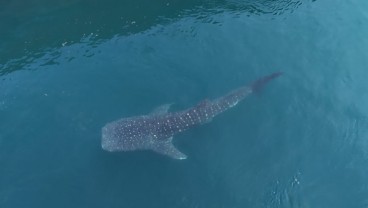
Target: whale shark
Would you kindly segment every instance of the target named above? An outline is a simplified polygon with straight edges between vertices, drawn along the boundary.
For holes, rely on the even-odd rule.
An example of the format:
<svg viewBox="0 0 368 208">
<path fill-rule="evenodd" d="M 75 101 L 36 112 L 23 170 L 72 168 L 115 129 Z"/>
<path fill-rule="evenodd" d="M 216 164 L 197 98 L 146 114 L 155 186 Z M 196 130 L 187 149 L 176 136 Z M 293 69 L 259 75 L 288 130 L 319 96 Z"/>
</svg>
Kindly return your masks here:
<svg viewBox="0 0 368 208">
<path fill-rule="evenodd" d="M 249 85 L 244 86 L 234 90 L 221 97 L 213 100 L 205 99 L 193 107 L 183 110 L 175 112 L 169 112 L 171 104 L 165 104 L 158 107 L 149 114 L 124 118 L 108 123 L 102 129 L 102 136 L 101 143 L 102 149 L 110 152 L 123 151 L 148 150 L 152 150 L 157 153 L 165 155 L 175 159 L 185 159 L 188 157 L 176 148 L 172 143 L 174 135 L 187 130 L 193 127 L 210 122 L 215 116 L 237 105 L 241 101 L 249 95 L 260 90 L 264 85 L 275 78 L 280 76 L 283 72 L 276 72 L 260 78 Z"/>
</svg>

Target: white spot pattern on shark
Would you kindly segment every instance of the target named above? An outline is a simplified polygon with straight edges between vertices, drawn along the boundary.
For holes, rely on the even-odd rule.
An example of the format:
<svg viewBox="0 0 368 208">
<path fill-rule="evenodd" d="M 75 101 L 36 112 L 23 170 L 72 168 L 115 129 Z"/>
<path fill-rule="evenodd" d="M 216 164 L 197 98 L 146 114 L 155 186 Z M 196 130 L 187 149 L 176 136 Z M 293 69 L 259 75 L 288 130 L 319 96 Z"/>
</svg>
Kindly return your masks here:
<svg viewBox="0 0 368 208">
<path fill-rule="evenodd" d="M 253 92 L 258 90 L 269 81 L 281 75 L 283 73 L 277 72 L 261 78 L 257 80 L 250 85 L 232 91 L 224 96 L 212 101 L 206 100 L 191 108 L 177 112 L 167 112 L 172 104 L 167 104 L 160 106 L 154 110 L 151 114 L 120 119 L 107 124 L 102 129 L 102 148 L 107 151 L 123 151 L 146 150 L 152 150 L 158 153 L 163 154 L 175 159 L 185 159 L 188 157 L 173 146 L 172 142 L 173 136 L 178 133 L 182 132 L 194 126 L 206 123 L 212 120 L 212 118 L 226 110 L 236 105 L 247 96 Z"/>
</svg>

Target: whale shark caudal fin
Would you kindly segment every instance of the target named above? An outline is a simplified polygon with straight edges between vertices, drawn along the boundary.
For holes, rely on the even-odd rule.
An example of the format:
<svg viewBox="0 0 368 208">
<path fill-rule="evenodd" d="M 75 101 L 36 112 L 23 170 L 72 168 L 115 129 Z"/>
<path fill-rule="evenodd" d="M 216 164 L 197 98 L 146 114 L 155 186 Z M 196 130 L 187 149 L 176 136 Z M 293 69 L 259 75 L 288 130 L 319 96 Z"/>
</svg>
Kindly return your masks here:
<svg viewBox="0 0 368 208">
<path fill-rule="evenodd" d="M 166 155 L 174 159 L 177 159 L 182 160 L 187 158 L 187 157 L 184 153 L 180 152 L 173 144 L 172 141 L 173 137 L 170 137 L 170 138 L 162 140 L 160 139 L 153 139 L 151 149 L 156 152 L 161 154 Z"/>
<path fill-rule="evenodd" d="M 265 84 L 266 84 L 270 81 L 282 75 L 284 73 L 282 72 L 276 72 L 274 73 L 273 73 L 269 75 L 262 77 L 251 84 L 250 86 L 253 92 L 258 92 L 262 89 Z"/>
</svg>

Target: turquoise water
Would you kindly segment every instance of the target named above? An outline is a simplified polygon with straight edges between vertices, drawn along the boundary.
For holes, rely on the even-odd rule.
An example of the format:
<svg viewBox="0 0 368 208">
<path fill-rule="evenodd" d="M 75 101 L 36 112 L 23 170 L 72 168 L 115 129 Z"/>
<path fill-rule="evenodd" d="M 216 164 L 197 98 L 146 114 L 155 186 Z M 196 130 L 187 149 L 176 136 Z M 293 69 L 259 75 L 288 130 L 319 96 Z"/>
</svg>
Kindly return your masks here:
<svg viewBox="0 0 368 208">
<path fill-rule="evenodd" d="M 343 1 L 339 0 L 312 1 L 288 0 L 256 0 L 200 1 L 186 0 L 150 1 L 146 0 L 126 1 L 27 1 L 1 1 L 0 9 L 0 207 L 191 207 L 195 208 L 222 207 L 230 208 L 251 207 L 368 207 L 368 81 L 368 1 L 362 0 Z M 283 71 L 285 75 L 270 83 L 260 94 L 251 96 L 234 108 L 217 117 L 210 123 L 175 136 L 174 144 L 189 156 L 187 160 L 178 161 L 150 152 L 111 153 L 103 151 L 100 146 L 101 128 L 105 123 L 124 117 L 149 113 L 153 108 L 166 103 L 174 103 L 172 111 L 188 108 L 207 98 L 212 99 L 274 71 Z"/>
</svg>

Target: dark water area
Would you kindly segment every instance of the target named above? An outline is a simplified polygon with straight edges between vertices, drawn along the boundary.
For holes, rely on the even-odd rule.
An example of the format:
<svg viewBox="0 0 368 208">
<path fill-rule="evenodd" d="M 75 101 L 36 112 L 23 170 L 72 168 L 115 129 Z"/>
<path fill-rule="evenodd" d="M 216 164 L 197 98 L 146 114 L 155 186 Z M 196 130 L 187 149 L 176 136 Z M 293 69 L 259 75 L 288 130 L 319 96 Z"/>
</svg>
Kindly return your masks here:
<svg viewBox="0 0 368 208">
<path fill-rule="evenodd" d="M 368 81 L 368 0 L 341 1 L 282 0 L 152 1 L 143 0 L 129 1 L 41 1 L 0 1 L 0 207 L 209 207 L 268 207 L 368 207 Z M 189 157 L 185 160 L 176 160 L 148 151 L 110 153 L 101 149 L 101 128 L 107 123 L 120 118 L 150 113 L 155 107 L 168 103 L 174 103 L 170 111 L 182 110 L 197 104 L 202 100 L 216 98 L 235 88 L 248 84 L 260 77 L 280 70 L 285 74 L 271 83 L 260 93 L 249 96 L 235 107 L 215 118 L 211 122 L 174 136 L 174 145 Z"/>
</svg>

